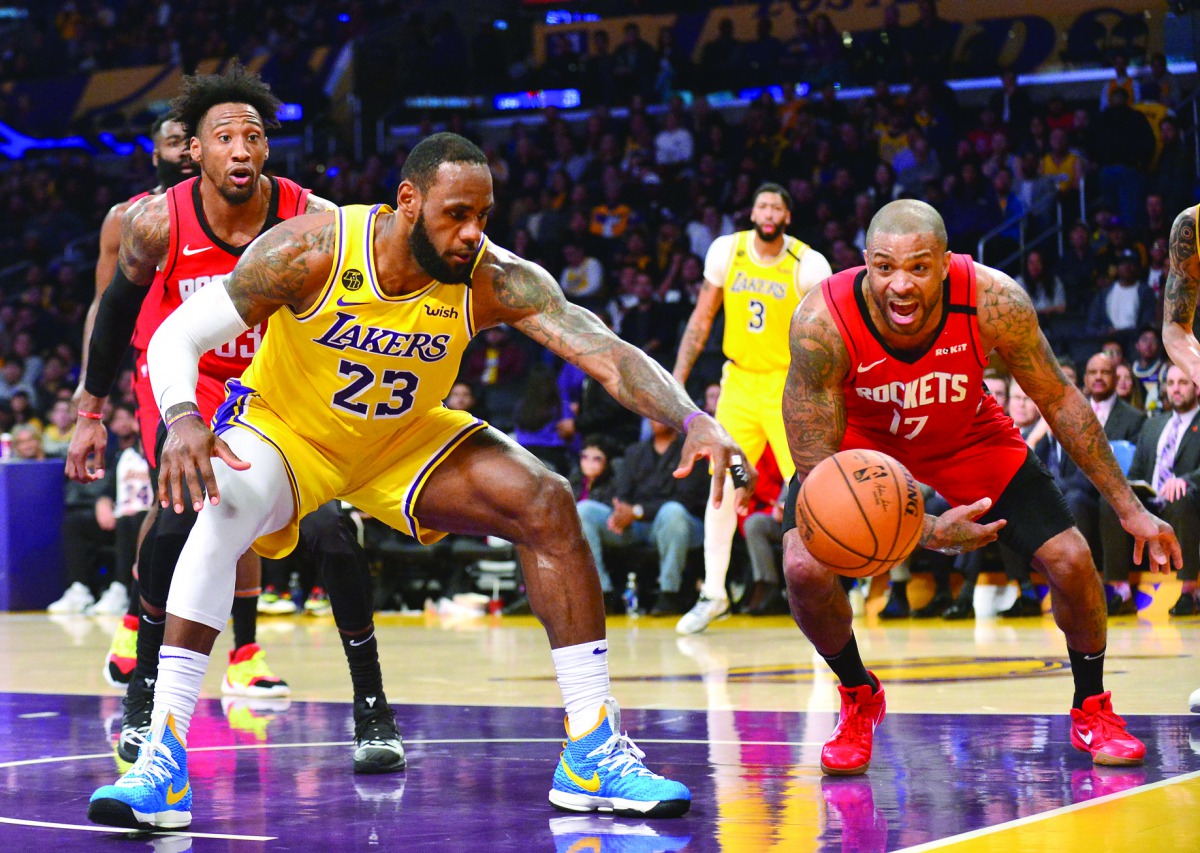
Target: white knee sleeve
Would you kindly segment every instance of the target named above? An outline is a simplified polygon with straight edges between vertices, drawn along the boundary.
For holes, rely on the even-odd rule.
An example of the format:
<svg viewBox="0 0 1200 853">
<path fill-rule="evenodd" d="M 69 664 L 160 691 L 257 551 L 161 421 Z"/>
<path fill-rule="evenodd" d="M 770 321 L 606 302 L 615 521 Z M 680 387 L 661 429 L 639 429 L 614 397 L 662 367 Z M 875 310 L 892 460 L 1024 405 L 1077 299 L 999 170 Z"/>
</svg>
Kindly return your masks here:
<svg viewBox="0 0 1200 853">
<path fill-rule="evenodd" d="M 206 502 L 200 512 L 178 562 L 167 601 L 167 611 L 175 616 L 201 623 L 220 631 L 228 620 L 233 601 L 237 560 L 259 536 L 278 530 L 290 521 L 294 510 L 291 488 L 283 460 L 275 449 L 243 429 L 233 427 L 222 436 L 240 459 L 252 463 L 247 471 L 234 471 L 218 459 L 212 459 L 221 502 L 215 506 Z"/>
<path fill-rule="evenodd" d="M 728 570 L 732 543 L 737 526 L 736 493 L 730 476 L 726 475 L 721 507 L 714 509 L 711 500 L 707 501 L 704 522 L 704 544 L 705 576 L 702 594 L 711 599 L 722 599 L 726 597 L 725 583 Z"/>
</svg>

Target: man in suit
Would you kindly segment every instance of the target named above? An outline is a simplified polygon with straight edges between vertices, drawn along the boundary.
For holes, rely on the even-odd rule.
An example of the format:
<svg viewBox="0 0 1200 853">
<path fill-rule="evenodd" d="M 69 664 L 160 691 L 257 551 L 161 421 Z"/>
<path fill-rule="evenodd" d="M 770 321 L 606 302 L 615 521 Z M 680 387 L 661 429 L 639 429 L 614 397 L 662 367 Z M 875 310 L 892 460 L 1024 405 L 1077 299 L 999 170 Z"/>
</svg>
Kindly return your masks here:
<svg viewBox="0 0 1200 853">
<path fill-rule="evenodd" d="M 1189 615 L 1197 612 L 1196 588 L 1200 564 L 1200 455 L 1200 424 L 1197 420 L 1197 388 L 1184 370 L 1172 364 L 1166 373 L 1165 392 L 1171 404 L 1172 415 L 1146 421 L 1128 475 L 1130 481 L 1143 480 L 1154 486 L 1158 497 L 1143 500 L 1177 531 L 1185 563 L 1179 573 L 1184 592 L 1170 611 L 1171 615 Z M 1112 508 L 1103 503 L 1100 508 L 1100 532 L 1103 543 L 1105 579 L 1113 586 L 1115 594 L 1109 605 L 1109 615 L 1133 614 L 1137 609 L 1129 584 L 1132 540 L 1123 530 Z"/>
<path fill-rule="evenodd" d="M 1036 453 L 1050 471 L 1063 492 L 1076 524 L 1084 535 L 1092 551 L 1097 566 L 1104 566 L 1103 547 L 1099 529 L 1100 496 L 1098 491 L 1064 451 L 1053 435 L 1049 435 L 1036 446 Z M 1110 442 L 1120 440 L 1138 443 L 1147 416 L 1116 396 L 1115 365 L 1109 354 L 1101 352 L 1092 356 L 1087 363 L 1084 378 L 1084 388 L 1089 393 L 1092 406 Z"/>
</svg>

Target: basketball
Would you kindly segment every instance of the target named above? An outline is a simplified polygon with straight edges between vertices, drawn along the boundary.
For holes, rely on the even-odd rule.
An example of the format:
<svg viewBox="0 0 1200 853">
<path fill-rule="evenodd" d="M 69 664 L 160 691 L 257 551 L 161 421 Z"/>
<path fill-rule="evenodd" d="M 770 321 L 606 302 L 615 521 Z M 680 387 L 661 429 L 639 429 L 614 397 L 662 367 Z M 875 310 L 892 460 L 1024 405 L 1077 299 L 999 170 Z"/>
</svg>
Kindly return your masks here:
<svg viewBox="0 0 1200 853">
<path fill-rule="evenodd" d="M 923 496 L 915 480 L 903 465 L 884 453 L 868 450 L 846 450 L 825 459 L 814 468 L 802 485 L 797 499 L 797 526 L 807 549 L 815 558 L 837 574 L 850 577 L 869 577 L 884 573 L 908 557 L 916 547 L 922 530 L 924 515 Z"/>
</svg>

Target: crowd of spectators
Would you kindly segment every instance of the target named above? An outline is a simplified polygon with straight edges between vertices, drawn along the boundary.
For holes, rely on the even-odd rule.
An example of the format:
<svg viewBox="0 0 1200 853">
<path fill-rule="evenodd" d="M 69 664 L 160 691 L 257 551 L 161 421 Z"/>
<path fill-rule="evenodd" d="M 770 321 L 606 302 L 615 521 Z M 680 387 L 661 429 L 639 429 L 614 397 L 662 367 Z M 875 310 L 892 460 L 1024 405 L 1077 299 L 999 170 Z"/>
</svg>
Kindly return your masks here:
<svg viewBox="0 0 1200 853">
<path fill-rule="evenodd" d="M 569 298 L 593 310 L 621 336 L 669 368 L 703 280 L 704 254 L 715 238 L 746 227 L 755 189 L 763 181 L 779 181 L 792 195 L 791 233 L 823 252 L 835 271 L 859 264 L 866 228 L 876 209 L 897 197 L 922 198 L 943 212 L 952 250 L 974 254 L 981 236 L 994 231 L 982 261 L 1001 263 L 1029 290 L 1056 352 L 1082 362 L 1107 343 L 1125 360 L 1135 359 L 1135 341 L 1146 326 L 1160 325 L 1167 233 L 1175 214 L 1196 199 L 1195 160 L 1172 108 L 1183 95 L 1157 55 L 1135 75 L 1120 54 L 1112 57 L 1113 77 L 1078 102 L 1024 89 L 1010 71 L 982 109 L 967 109 L 935 75 L 917 37 L 881 38 L 874 48 L 900 51 L 888 66 L 912 75 L 908 93 L 895 95 L 876 67 L 874 93 L 858 100 L 839 99 L 834 78 L 818 83 L 810 97 L 765 95 L 729 112 L 667 93 L 662 108 L 647 108 L 657 97 L 649 76 L 587 73 L 585 78 L 627 88 L 627 110 L 600 105 L 573 116 L 548 108 L 539 123 L 516 123 L 499 135 L 454 115 L 447 125 L 479 141 L 489 157 L 498 205 L 488 227 L 491 239 L 545 266 Z M 0 313 L 0 430 L 29 422 L 50 423 L 56 403 L 67 399 L 77 377 L 82 318 L 91 296 L 95 233 L 107 207 L 152 183 L 146 154 L 138 149 L 116 169 L 76 153 L 33 156 L 0 168 L 0 249 L 19 266 L 5 272 Z M 593 382 L 505 328 L 479 335 L 465 359 L 463 377 L 477 413 L 515 435 L 552 467 L 571 475 L 583 436 L 600 435 L 614 457 L 650 432 Z M 291 177 L 340 204 L 393 199 L 406 147 L 354 159 L 344 154 L 309 160 Z M 705 63 L 732 62 L 775 80 L 793 80 L 801 52 L 767 49 L 771 33 L 763 32 L 754 50 L 719 39 L 704 49 Z M 1057 220 L 1056 204 L 1080 220 L 1067 228 L 1061 254 L 1054 238 L 1019 256 L 1015 214 L 1024 214 L 1030 236 Z M 721 329 L 716 327 L 688 385 L 697 400 L 719 376 Z M 635 69 L 656 68 L 655 53 L 630 30 L 626 43 Z M 254 22 L 256 27 L 312 13 L 317 3 L 290 3 Z M 820 68 L 864 67 L 826 40 L 830 54 Z M 220 21 L 239 21 L 246 4 L 222 4 Z M 808 37 L 818 45 L 827 29 L 817 16 Z M 85 18 L 106 4 L 80 3 Z M 164 2 L 169 21 L 186 13 Z M 62 452 L 66 425 L 50 452 Z M 127 402 L 127 381 L 114 399 Z"/>
</svg>

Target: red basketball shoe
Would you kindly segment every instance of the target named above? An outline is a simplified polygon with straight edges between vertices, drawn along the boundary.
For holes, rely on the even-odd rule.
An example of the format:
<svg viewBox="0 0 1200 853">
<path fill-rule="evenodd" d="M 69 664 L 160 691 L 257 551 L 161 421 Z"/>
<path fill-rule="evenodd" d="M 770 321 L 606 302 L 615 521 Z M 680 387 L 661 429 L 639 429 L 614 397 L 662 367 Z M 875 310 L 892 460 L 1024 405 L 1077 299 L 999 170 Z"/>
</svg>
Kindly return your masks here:
<svg viewBox="0 0 1200 853">
<path fill-rule="evenodd" d="M 1082 709 L 1071 709 L 1071 743 L 1078 750 L 1090 753 L 1095 764 L 1115 766 L 1143 764 L 1145 747 L 1141 741 L 1127 732 L 1125 721 L 1112 710 L 1111 691 L 1084 699 Z"/>
<path fill-rule="evenodd" d="M 879 686 L 874 692 L 868 684 L 851 688 L 838 687 L 841 698 L 840 721 L 821 751 L 821 769 L 825 774 L 840 776 L 860 775 L 866 772 L 870 765 L 874 731 L 885 715 L 886 705 L 884 690 L 874 674 L 869 673 Z"/>
</svg>

